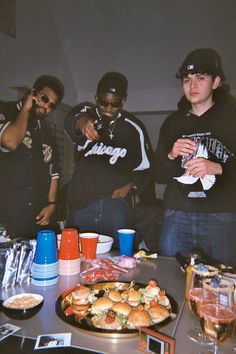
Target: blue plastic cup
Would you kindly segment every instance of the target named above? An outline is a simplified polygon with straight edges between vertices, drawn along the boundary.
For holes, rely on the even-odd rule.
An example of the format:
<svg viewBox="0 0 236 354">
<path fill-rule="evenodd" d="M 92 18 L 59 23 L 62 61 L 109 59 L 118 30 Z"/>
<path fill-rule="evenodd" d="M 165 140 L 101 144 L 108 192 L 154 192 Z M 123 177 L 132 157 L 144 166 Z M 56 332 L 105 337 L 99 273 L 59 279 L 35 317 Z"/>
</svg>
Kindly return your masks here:
<svg viewBox="0 0 236 354">
<path fill-rule="evenodd" d="M 37 241 L 35 254 L 34 263 L 41 264 L 48 264 L 57 262 L 57 258 L 56 241 L 55 234 L 53 231 L 49 230 L 40 230 L 37 234 Z"/>
<path fill-rule="evenodd" d="M 135 234 L 135 230 L 131 229 L 119 229 L 118 232 L 119 241 L 119 245 L 120 255 L 131 256 L 132 256 L 133 250 L 133 246 Z"/>
</svg>

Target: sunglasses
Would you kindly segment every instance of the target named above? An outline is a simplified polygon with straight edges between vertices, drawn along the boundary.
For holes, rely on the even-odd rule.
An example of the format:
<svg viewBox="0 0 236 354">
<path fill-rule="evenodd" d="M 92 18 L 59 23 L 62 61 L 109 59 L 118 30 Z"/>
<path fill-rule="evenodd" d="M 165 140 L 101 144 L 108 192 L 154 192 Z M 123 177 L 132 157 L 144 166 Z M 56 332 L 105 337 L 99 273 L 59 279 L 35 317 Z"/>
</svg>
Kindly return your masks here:
<svg viewBox="0 0 236 354">
<path fill-rule="evenodd" d="M 122 106 L 123 102 L 124 101 L 113 101 L 115 102 L 105 100 L 103 99 L 98 98 L 98 102 L 100 106 L 107 107 L 110 105 L 114 108 L 118 108 Z"/>
<path fill-rule="evenodd" d="M 51 102 L 50 101 L 49 97 L 46 95 L 42 95 L 38 97 L 40 98 L 40 99 L 43 103 L 47 104 L 50 109 L 55 110 L 56 110 L 56 106 L 57 106 L 55 103 Z"/>
</svg>

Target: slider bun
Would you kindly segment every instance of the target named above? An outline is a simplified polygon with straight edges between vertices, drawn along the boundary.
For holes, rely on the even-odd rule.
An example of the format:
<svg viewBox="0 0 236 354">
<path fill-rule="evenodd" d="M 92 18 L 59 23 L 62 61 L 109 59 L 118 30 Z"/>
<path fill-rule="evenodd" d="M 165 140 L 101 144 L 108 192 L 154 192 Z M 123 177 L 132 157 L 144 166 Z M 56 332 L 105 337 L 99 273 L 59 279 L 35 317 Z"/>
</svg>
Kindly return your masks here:
<svg viewBox="0 0 236 354">
<path fill-rule="evenodd" d="M 158 296 L 159 292 L 160 292 L 160 288 L 158 286 L 154 287 L 148 285 L 145 289 L 144 294 L 144 296 L 153 297 Z"/>
<path fill-rule="evenodd" d="M 118 302 L 120 303 L 115 303 L 112 308 L 112 310 L 119 314 L 121 314 L 125 316 L 128 316 L 132 309 L 132 308 L 128 303 L 124 303 Z"/>
<path fill-rule="evenodd" d="M 89 303 L 86 305 L 79 305 L 72 303 L 72 308 L 74 313 L 79 315 L 81 316 L 85 316 L 87 314 L 89 307 Z"/>
<path fill-rule="evenodd" d="M 142 306 L 138 306 L 137 308 L 132 309 L 128 316 L 128 318 L 127 323 L 129 328 L 134 328 L 143 327 L 141 326 L 147 327 L 151 325 L 152 323 L 151 317 L 150 316 L 148 312 L 144 310 Z"/>
<path fill-rule="evenodd" d="M 160 291 L 159 295 L 158 296 L 158 300 L 159 304 L 160 304 L 168 308 L 169 310 L 171 307 L 171 306 L 170 302 L 168 298 L 165 294 L 165 291 Z"/>
<path fill-rule="evenodd" d="M 108 314 L 106 313 L 105 315 L 101 316 L 102 317 L 98 320 L 97 324 L 99 328 L 112 330 L 116 329 L 117 330 L 122 329 L 122 326 L 120 321 L 117 315 L 114 316 L 112 320 L 112 322 L 108 320 L 109 316 L 109 312 Z"/>
<path fill-rule="evenodd" d="M 131 305 L 132 306 L 138 306 L 138 304 L 139 304 L 141 300 L 141 296 L 139 292 L 135 290 L 130 290 L 129 292 L 128 290 L 127 297 L 127 303 Z"/>
<path fill-rule="evenodd" d="M 108 296 L 112 301 L 116 302 L 120 302 L 122 299 L 122 297 L 119 291 L 115 290 L 110 290 L 108 294 Z"/>
<path fill-rule="evenodd" d="M 89 295 L 91 294 L 91 290 L 88 287 L 81 285 L 77 287 L 76 288 L 72 294 L 72 303 L 79 304 L 86 304 L 88 301 Z"/>
<path fill-rule="evenodd" d="M 163 306 L 159 304 L 155 304 L 155 306 L 151 306 L 148 311 L 150 315 L 152 320 L 154 324 L 161 322 L 167 318 L 169 317 L 169 311 Z"/>
<path fill-rule="evenodd" d="M 154 298 L 154 297 L 158 296 L 158 295 L 160 291 L 160 287 L 158 285 L 157 281 L 153 280 L 155 279 L 150 279 L 152 280 L 149 280 L 148 284 L 145 289 L 144 292 L 144 297 L 150 298 Z"/>
<path fill-rule="evenodd" d="M 109 309 L 113 306 L 113 301 L 107 297 L 103 296 L 104 297 L 101 297 L 96 300 L 95 301 L 92 306 L 93 312 L 95 309 L 95 313 L 97 311 L 105 311 Z"/>
</svg>

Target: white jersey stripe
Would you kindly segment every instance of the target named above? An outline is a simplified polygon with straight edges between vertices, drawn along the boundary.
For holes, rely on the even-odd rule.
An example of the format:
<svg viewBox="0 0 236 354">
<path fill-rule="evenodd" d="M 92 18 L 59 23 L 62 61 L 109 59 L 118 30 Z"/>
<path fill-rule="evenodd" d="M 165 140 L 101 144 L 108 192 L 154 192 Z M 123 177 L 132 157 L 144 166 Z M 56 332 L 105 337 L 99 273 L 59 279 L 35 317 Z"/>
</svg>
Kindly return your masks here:
<svg viewBox="0 0 236 354">
<path fill-rule="evenodd" d="M 127 118 L 123 119 L 128 122 L 135 127 L 136 130 L 138 131 L 140 139 L 141 151 L 142 156 L 142 160 L 139 166 L 138 166 L 133 170 L 136 171 L 141 171 L 150 168 L 150 163 L 146 153 L 145 146 L 145 141 L 143 132 L 139 125 Z"/>
</svg>

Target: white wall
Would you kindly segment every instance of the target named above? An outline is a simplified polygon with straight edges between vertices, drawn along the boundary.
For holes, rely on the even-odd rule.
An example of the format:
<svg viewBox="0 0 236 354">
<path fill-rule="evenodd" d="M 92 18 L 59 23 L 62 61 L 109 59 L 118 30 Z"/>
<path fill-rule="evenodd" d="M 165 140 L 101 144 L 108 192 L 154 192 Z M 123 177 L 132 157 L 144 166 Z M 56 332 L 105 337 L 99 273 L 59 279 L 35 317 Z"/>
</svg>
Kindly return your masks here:
<svg viewBox="0 0 236 354">
<path fill-rule="evenodd" d="M 97 0 L 16 0 L 16 38 L 11 38 L 0 32 L 1 53 L 0 58 L 0 99 L 13 99 L 17 95 L 8 87 L 17 86 L 31 86 L 36 77 L 44 73 L 48 73 L 57 76 L 64 82 L 66 89 L 65 103 L 73 105 L 82 100 L 93 99 L 97 82 L 103 73 L 109 70 L 120 70 L 129 78 L 129 95 L 126 107 L 133 111 L 149 111 L 174 109 L 181 94 L 180 82 L 175 78 L 175 73 L 187 53 L 194 48 L 210 46 L 218 50 L 222 54 L 227 78 L 232 88 L 236 88 L 236 67 L 235 63 L 236 51 L 235 40 L 236 0 Z"/>
<path fill-rule="evenodd" d="M 1 99 L 10 99 L 15 98 L 16 92 L 9 87 L 22 86 L 31 86 L 37 77 L 42 74 L 48 74 L 55 75 L 63 81 L 66 87 L 67 95 L 66 100 L 72 102 L 77 96 L 76 88 L 73 81 L 72 76 L 61 42 L 50 8 L 46 0 L 33 1 L 29 0 L 16 0 L 16 38 L 11 38 L 0 32 L 1 55 L 0 58 L 0 76 L 1 80 L 0 91 L 0 95 Z"/>
<path fill-rule="evenodd" d="M 175 73 L 186 55 L 193 49 L 199 47 L 212 47 L 219 51 L 222 56 L 227 80 L 235 94 L 236 92 L 236 48 L 235 44 L 236 0 L 66 0 L 16 0 L 16 38 L 9 37 L 0 31 L 0 99 L 7 100 L 17 99 L 17 92 L 10 87 L 31 86 L 36 78 L 43 73 L 57 76 L 64 84 L 66 89 L 64 103 L 70 106 L 85 100 L 93 100 L 98 80 L 106 71 L 115 70 L 123 72 L 129 79 L 129 93 L 125 109 L 137 112 L 174 110 L 182 93 L 179 80 L 175 79 Z M 148 129 L 153 146 L 155 149 L 163 115 L 141 115 L 140 117 Z"/>
</svg>

